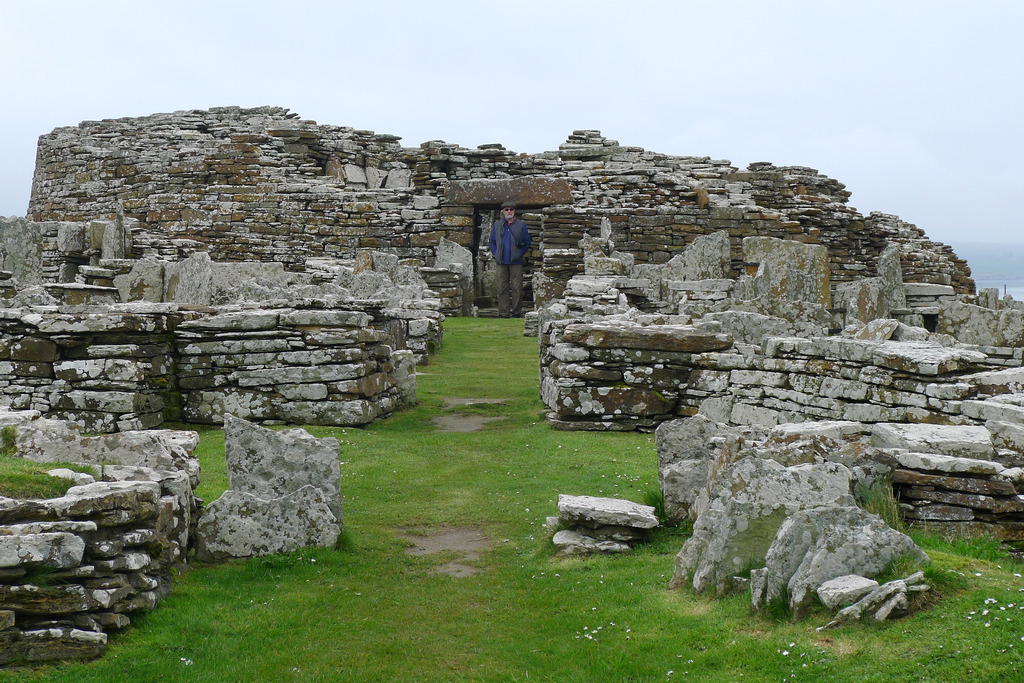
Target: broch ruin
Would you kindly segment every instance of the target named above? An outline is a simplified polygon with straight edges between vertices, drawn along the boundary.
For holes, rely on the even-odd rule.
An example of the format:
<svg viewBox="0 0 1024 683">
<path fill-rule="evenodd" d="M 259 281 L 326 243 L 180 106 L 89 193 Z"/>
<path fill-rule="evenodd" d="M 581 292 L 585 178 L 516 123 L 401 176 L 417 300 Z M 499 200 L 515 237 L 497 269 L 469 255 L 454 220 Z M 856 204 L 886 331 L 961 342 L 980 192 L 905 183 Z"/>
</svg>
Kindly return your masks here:
<svg viewBox="0 0 1024 683">
<path fill-rule="evenodd" d="M 756 163 L 742 171 L 721 160 L 658 154 L 579 129 L 553 152 L 520 155 L 495 144 L 469 149 L 438 140 L 403 148 L 398 137 L 305 121 L 284 108 L 225 108 L 83 123 L 41 136 L 27 218 L 0 218 L 0 424 L 15 429 L 19 456 L 46 461 L 71 458 L 99 466 L 60 500 L 0 502 L 0 641 L 20 660 L 93 656 L 103 651 L 106 630 L 127 626 L 131 610 L 152 606 L 169 588 L 170 567 L 187 562 L 191 548 L 208 560 L 332 544 L 342 528 L 335 443 L 282 431 L 280 443 L 255 424 L 364 425 L 416 401 L 416 370 L 442 342 L 444 316 L 488 315 L 495 284 L 486 238 L 501 202 L 514 199 L 536 239 L 527 259 L 527 333 L 538 338 L 539 389 L 552 429 L 653 431 L 657 438 L 659 479 L 668 521 L 692 520 L 695 532 L 677 555 L 671 586 L 723 592 L 750 589 L 754 609 L 781 598 L 798 619 L 816 595 L 840 624 L 870 615 L 879 620 L 905 613 L 915 592 L 928 589 L 919 573 L 881 586 L 873 579 L 898 555 L 928 561 L 912 541 L 860 507 L 873 490 L 894 490 L 907 521 L 1024 541 L 1024 306 L 989 289 L 977 293 L 966 262 L 893 214 L 859 214 L 842 184 L 810 168 Z M 658 522 L 650 507 L 585 496 L 562 496 L 555 540 L 563 555 L 626 551 Z M 225 424 L 231 468 L 229 492 L 203 509 L 191 495 L 199 476 L 194 434 L 160 428 L 178 422 Z M 39 567 L 72 580 L 58 591 L 31 583 Z"/>
</svg>

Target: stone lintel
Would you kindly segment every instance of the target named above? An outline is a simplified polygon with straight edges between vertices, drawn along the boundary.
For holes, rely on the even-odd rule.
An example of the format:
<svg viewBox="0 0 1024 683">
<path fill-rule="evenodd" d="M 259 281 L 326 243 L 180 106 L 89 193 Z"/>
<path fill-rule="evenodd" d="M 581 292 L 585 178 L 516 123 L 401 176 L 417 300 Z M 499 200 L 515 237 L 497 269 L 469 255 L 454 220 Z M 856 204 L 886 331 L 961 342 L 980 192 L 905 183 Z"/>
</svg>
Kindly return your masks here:
<svg viewBox="0 0 1024 683">
<path fill-rule="evenodd" d="M 492 205 L 496 207 L 505 201 L 510 200 L 521 206 L 545 206 L 555 204 L 570 204 L 574 202 L 569 183 L 563 178 L 536 178 L 477 179 L 461 181 L 449 181 L 445 192 L 444 205 Z"/>
</svg>

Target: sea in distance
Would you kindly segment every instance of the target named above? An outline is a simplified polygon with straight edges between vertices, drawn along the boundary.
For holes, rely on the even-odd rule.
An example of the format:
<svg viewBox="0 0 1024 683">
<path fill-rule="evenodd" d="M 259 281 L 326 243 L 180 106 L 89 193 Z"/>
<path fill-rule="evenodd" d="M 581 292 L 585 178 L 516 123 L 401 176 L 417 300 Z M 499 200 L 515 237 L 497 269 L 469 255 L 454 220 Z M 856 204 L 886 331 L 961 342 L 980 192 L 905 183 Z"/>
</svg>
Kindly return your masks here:
<svg viewBox="0 0 1024 683">
<path fill-rule="evenodd" d="M 1008 293 L 1015 301 L 1024 301 L 1024 243 L 985 243 L 949 241 L 957 255 L 967 261 L 978 289 L 989 288 L 998 288 L 1000 297 Z"/>
</svg>

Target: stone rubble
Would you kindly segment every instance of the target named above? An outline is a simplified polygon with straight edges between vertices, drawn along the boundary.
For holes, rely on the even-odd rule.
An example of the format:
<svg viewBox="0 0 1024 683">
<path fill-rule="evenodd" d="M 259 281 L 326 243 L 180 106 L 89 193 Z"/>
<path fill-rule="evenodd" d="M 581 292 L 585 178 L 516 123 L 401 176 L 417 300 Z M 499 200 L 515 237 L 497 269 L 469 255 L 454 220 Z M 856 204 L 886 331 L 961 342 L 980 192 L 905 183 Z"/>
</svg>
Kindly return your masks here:
<svg viewBox="0 0 1024 683">
<path fill-rule="evenodd" d="M 853 505 L 850 469 L 838 463 L 803 463 L 787 467 L 769 458 L 747 457 L 724 467 L 717 473 L 710 476 L 702 499 L 697 500 L 693 533 L 676 556 L 670 588 L 678 588 L 688 584 L 697 592 L 712 591 L 721 596 L 735 589 L 734 577 L 753 565 L 762 564 L 776 534 L 788 517 L 805 508 L 830 504 Z"/>
<path fill-rule="evenodd" d="M 929 560 L 908 538 L 859 506 L 893 485 L 894 497 L 907 522 L 944 533 L 992 535 L 1003 540 L 1024 540 L 1024 497 L 1016 492 L 1024 482 L 1024 469 L 1010 468 L 983 456 L 993 454 L 992 437 L 986 427 L 887 423 L 874 425 L 848 421 L 791 423 L 768 428 L 730 426 L 699 415 L 663 423 L 656 432 L 660 484 L 671 520 L 692 519 L 694 531 L 679 552 L 670 585 L 721 594 L 750 586 L 753 608 L 760 609 L 773 600 L 784 599 L 794 620 L 803 617 L 816 594 L 833 590 L 828 582 L 850 575 L 862 576 L 861 587 L 900 557 L 921 565 Z M 880 621 L 904 613 L 910 604 L 906 586 L 887 584 L 883 593 L 876 592 L 849 611 L 840 612 L 834 625 L 869 614 Z M 831 609 L 838 608 L 841 598 L 823 602 Z M 917 578 L 910 592 L 926 589 Z"/>
<path fill-rule="evenodd" d="M 836 506 L 803 509 L 788 517 L 780 527 L 765 555 L 765 568 L 751 571 L 752 601 L 755 609 L 760 609 L 766 603 L 779 598 L 787 599 L 791 619 L 796 620 L 803 618 L 822 585 L 838 577 L 850 575 L 877 576 L 900 557 L 909 558 L 920 566 L 930 561 L 908 536 L 889 527 L 881 518 L 857 506 Z M 763 592 L 753 590 L 755 583 L 764 588 Z M 755 573 L 764 579 L 755 581 Z"/>
<path fill-rule="evenodd" d="M 911 594 L 925 592 L 931 588 L 923 582 L 924 576 L 922 572 L 917 572 L 906 578 L 895 580 L 874 588 L 851 604 L 841 609 L 831 621 L 824 626 L 818 628 L 819 631 L 836 627 L 869 618 L 879 622 L 905 615 L 910 605 Z"/>
</svg>

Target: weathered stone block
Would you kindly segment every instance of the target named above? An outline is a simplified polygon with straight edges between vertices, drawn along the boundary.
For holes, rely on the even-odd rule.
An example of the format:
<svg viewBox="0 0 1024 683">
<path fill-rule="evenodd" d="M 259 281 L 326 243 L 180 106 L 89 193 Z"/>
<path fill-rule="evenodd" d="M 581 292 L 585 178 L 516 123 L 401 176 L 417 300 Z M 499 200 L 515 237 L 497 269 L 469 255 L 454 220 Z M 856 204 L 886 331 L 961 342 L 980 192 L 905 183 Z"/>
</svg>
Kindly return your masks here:
<svg viewBox="0 0 1024 683">
<path fill-rule="evenodd" d="M 205 560 L 216 560 L 266 555 L 291 551 L 301 547 L 329 547 L 335 543 L 340 533 L 340 526 L 323 491 L 312 485 L 307 485 L 280 497 L 261 497 L 255 494 L 229 490 L 216 500 L 208 505 L 197 527 L 197 558 Z"/>
<path fill-rule="evenodd" d="M 881 423 L 875 425 L 872 431 L 872 444 L 885 448 L 899 448 L 922 453 L 940 454 L 957 457 L 989 460 L 994 456 L 990 433 L 984 426 L 969 426 L 914 424 L 893 424 Z"/>
<path fill-rule="evenodd" d="M 333 438 L 317 439 L 301 429 L 278 431 L 266 429 L 228 414 L 224 416 L 225 451 L 230 489 L 269 498 L 276 498 L 295 491 L 308 484 L 322 489 L 337 521 L 341 522 L 341 500 L 339 484 L 339 442 Z"/>
<path fill-rule="evenodd" d="M 520 205 L 528 205 L 541 206 L 555 204 L 572 204 L 574 201 L 569 183 L 565 179 L 555 178 L 536 177 L 532 178 L 480 179 L 461 181 L 450 181 L 446 186 L 445 203 L 449 205 L 472 205 L 489 204 L 498 205 L 510 199 Z"/>
<path fill-rule="evenodd" d="M 640 326 L 609 323 L 598 323 L 594 324 L 571 324 L 566 327 L 561 338 L 562 343 L 572 343 L 587 347 L 636 349 L 696 353 L 725 349 L 732 346 L 732 339 L 728 335 L 708 333 L 691 326 L 669 325 Z"/>
<path fill-rule="evenodd" d="M 557 503 L 561 519 L 569 523 L 595 529 L 605 526 L 621 526 L 642 529 L 650 529 L 659 525 L 654 507 L 638 504 L 627 500 L 586 496 L 572 496 L 560 493 Z"/>
<path fill-rule="evenodd" d="M 76 534 L 64 532 L 38 533 L 25 533 L 11 536 L 1 535 L 4 529 L 0 528 L 0 568 L 9 567 L 31 567 L 40 566 L 57 569 L 74 567 L 81 563 L 85 547 L 84 541 Z"/>
</svg>

